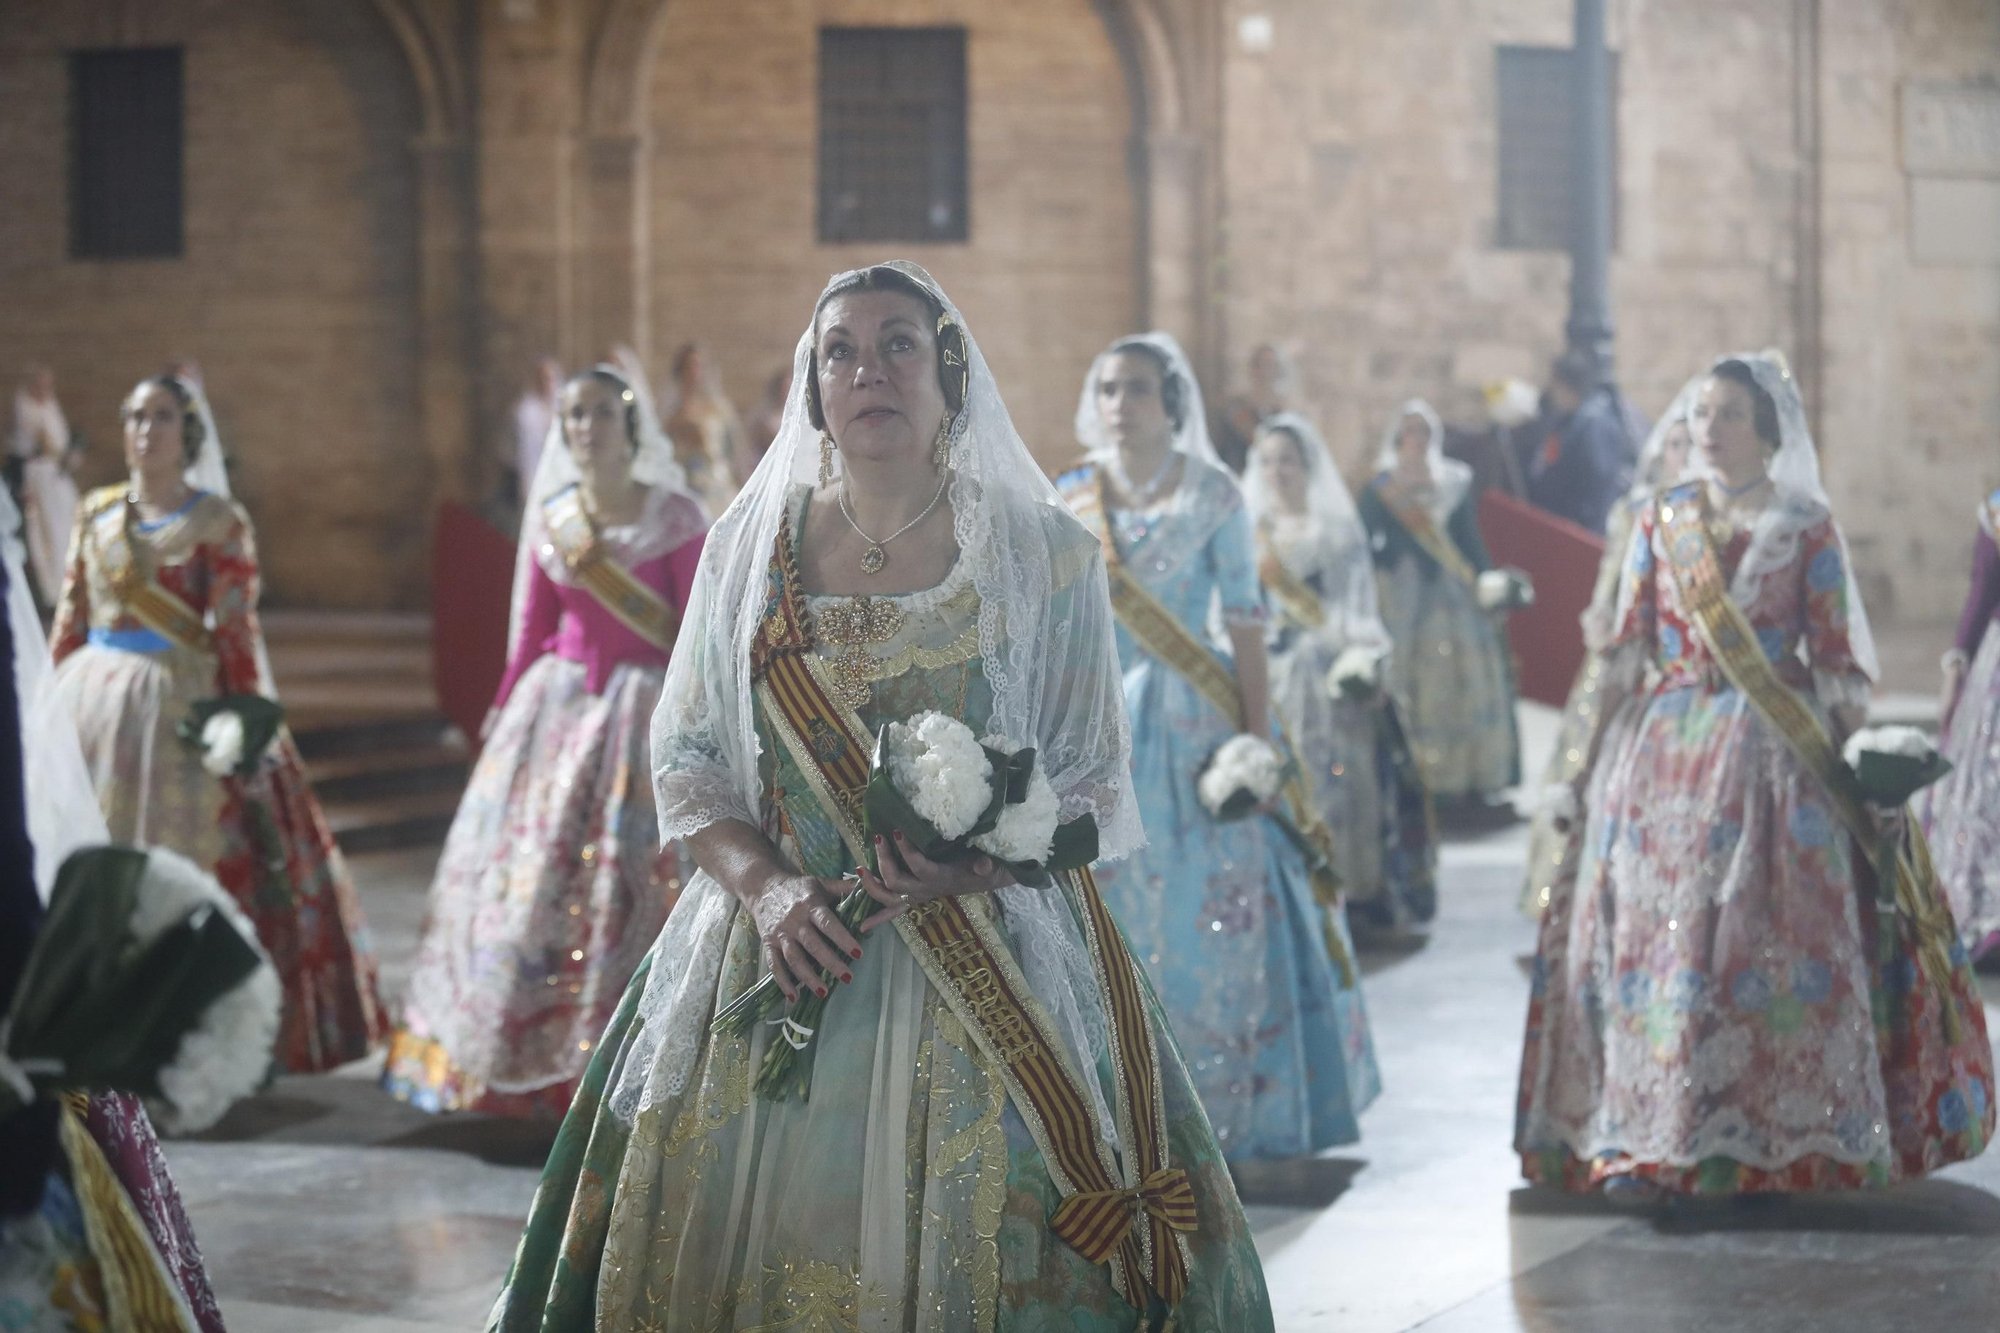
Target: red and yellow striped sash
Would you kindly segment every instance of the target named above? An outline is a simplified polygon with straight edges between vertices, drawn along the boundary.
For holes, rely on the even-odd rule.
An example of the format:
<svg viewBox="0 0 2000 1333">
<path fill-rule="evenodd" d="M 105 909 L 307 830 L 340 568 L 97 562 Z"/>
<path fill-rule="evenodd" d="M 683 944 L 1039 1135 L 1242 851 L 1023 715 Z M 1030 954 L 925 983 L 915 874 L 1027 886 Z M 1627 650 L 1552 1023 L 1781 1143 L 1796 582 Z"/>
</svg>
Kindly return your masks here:
<svg viewBox="0 0 2000 1333">
<path fill-rule="evenodd" d="M 1110 1264 L 1114 1285 L 1136 1308 L 1145 1309 L 1150 1291 L 1172 1306 L 1183 1297 L 1188 1284 L 1188 1255 L 1179 1234 L 1195 1229 L 1193 1191 L 1185 1172 L 1170 1164 L 1158 1051 L 1133 963 L 1087 868 L 1069 878 L 1080 907 L 1110 1027 L 1118 1078 L 1118 1113 L 1127 1150 L 1122 1164 L 1104 1140 L 1082 1079 L 1055 1036 L 1053 1022 L 1027 983 L 986 897 L 934 899 L 897 919 L 898 931 L 938 992 L 997 1068 L 1063 1199 L 1049 1220 L 1053 1232 L 1093 1262 Z M 792 560 L 788 523 L 781 524 L 772 566 L 773 600 L 752 652 L 753 679 L 774 730 L 858 859 L 863 859 L 863 803 L 871 750 L 859 715 L 839 705 L 820 673 Z"/>
</svg>

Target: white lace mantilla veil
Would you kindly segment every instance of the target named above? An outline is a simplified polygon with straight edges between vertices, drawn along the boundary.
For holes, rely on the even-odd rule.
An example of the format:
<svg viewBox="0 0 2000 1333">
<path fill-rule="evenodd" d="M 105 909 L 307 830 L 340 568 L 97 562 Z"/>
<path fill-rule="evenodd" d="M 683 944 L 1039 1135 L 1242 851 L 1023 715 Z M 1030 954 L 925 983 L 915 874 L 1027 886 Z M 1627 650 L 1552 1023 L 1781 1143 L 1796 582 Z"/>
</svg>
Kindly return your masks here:
<svg viewBox="0 0 2000 1333">
<path fill-rule="evenodd" d="M 1668 407 L 1654 423 L 1640 451 L 1635 468 L 1633 485 L 1627 491 L 1624 503 L 1639 504 L 1660 490 L 1677 484 L 1680 478 L 1660 475 L 1666 438 L 1674 425 L 1679 424 L 1691 431 L 1691 414 L 1702 387 L 1708 379 L 1708 371 L 1703 371 L 1687 381 L 1674 397 Z M 1689 466 L 1694 461 L 1694 451 L 1690 447 Z"/>
<path fill-rule="evenodd" d="M 1733 354 L 1716 359 L 1715 366 L 1734 359 L 1748 365 L 1758 385 L 1770 396 L 1777 410 L 1781 443 L 1766 468 L 1777 495 L 1753 523 L 1749 545 L 1731 581 L 1731 596 L 1742 606 L 1752 603 L 1764 578 L 1793 565 L 1804 532 L 1833 513 L 1822 483 L 1816 451 L 1797 384 L 1780 352 L 1768 350 Z M 1840 554 L 1844 573 L 1849 645 L 1856 664 L 1871 681 L 1879 678 L 1879 658 L 1844 532 L 1839 534 Z M 1699 449 L 1693 452 L 1684 479 L 1720 480 Z M 1696 386 L 1697 394 L 1713 373 L 1712 368 Z"/>
<path fill-rule="evenodd" d="M 1392 471 L 1397 463 L 1397 442 L 1402 420 L 1408 415 L 1418 415 L 1429 424 L 1430 438 L 1427 453 L 1427 465 L 1433 489 L 1431 508 L 1433 522 L 1442 530 L 1470 489 L 1473 475 L 1469 465 L 1445 455 L 1443 450 L 1444 430 L 1440 416 L 1427 400 L 1410 398 L 1399 407 L 1384 431 L 1376 458 L 1377 474 Z"/>
<path fill-rule="evenodd" d="M 1105 433 L 1096 401 L 1097 374 L 1105 361 L 1120 349 L 1135 343 L 1145 344 L 1161 357 L 1183 386 L 1182 420 L 1171 438 L 1171 448 L 1220 469 L 1233 478 L 1213 447 L 1202 390 L 1182 347 L 1172 334 L 1159 330 L 1120 337 L 1095 357 L 1085 377 L 1075 418 L 1075 436 L 1091 458 L 1101 462 L 1116 455 L 1116 447 Z"/>
<path fill-rule="evenodd" d="M 0 488 L 0 559 L 4 559 L 7 579 L 7 610 L 13 637 L 13 667 L 20 718 L 23 755 L 34 777 L 25 786 L 28 834 L 35 853 L 35 884 L 45 904 L 61 864 L 77 848 L 109 842 L 108 830 L 68 707 L 57 695 L 50 650 L 26 580 L 25 551 L 19 536 L 21 516 L 5 486 Z"/>
<path fill-rule="evenodd" d="M 1345 585 L 1324 587 L 1319 593 L 1327 614 L 1327 629 L 1335 633 L 1341 646 L 1371 646 L 1387 652 L 1391 640 L 1380 616 L 1372 556 L 1367 554 L 1368 536 L 1354 501 L 1333 462 L 1322 435 L 1305 416 L 1287 411 L 1267 417 L 1257 428 L 1257 437 L 1282 430 L 1298 441 L 1307 474 L 1305 525 L 1321 558 L 1313 563 L 1330 574 L 1346 573 Z M 1279 520 L 1285 512 L 1257 460 L 1254 440 L 1242 487 L 1252 521 L 1261 524 Z M 1342 554 L 1358 547 L 1363 553 L 1360 559 L 1341 560 Z M 1304 578 L 1315 570 L 1294 568 L 1293 572 Z M 1282 541 L 1276 554 L 1290 562 Z"/>
<path fill-rule="evenodd" d="M 609 529 L 601 535 L 627 564 L 638 563 L 675 549 L 701 531 L 708 518 L 700 500 L 689 490 L 684 472 L 661 425 L 643 367 L 630 349 L 618 348 L 615 362 L 593 367 L 622 381 L 638 419 L 638 437 L 632 476 L 651 491 L 642 520 L 628 528 Z M 543 509 L 545 500 L 581 480 L 581 473 L 565 442 L 560 391 L 524 506 L 511 593 L 508 650 L 511 654 L 521 627 L 535 562 L 557 583 L 568 587 L 574 580 L 548 538 Z M 672 496 L 685 497 L 693 506 L 666 504 Z"/>
<path fill-rule="evenodd" d="M 920 284 L 964 332 L 970 367 L 964 405 L 951 426 L 952 475 L 947 490 L 959 556 L 979 597 L 978 647 L 994 705 L 987 731 L 1032 746 L 1058 795 L 1063 820 L 1090 813 L 1098 824 L 1102 860 L 1126 856 L 1143 838 L 1130 772 L 1130 738 L 1106 581 L 1097 542 L 1068 509 L 1015 430 L 987 362 L 963 317 L 923 268 L 899 260 L 886 265 Z M 812 486 L 818 470 L 820 432 L 810 424 L 806 401 L 814 329 L 810 318 L 795 348 L 793 384 L 774 443 L 709 533 L 653 725 L 653 766 L 662 840 L 684 839 L 722 819 L 761 826 L 762 793 L 749 664 L 752 639 L 764 622 L 770 590 L 767 575 L 781 521 L 797 486 Z M 664 1015 L 708 1011 L 735 898 L 704 872 L 694 876 L 661 934 L 631 1050 L 610 1103 L 623 1117 L 683 1088 L 702 1039 L 700 1024 L 663 1022 Z M 1073 1031 L 1076 1018 L 1043 984 L 1073 971 L 1075 923 L 1061 895 L 1015 886 L 995 894 L 1030 980 Z M 1058 556 L 1069 572 L 1083 562 L 1070 596 L 1057 599 Z M 850 273 L 834 276 L 812 311 L 854 277 Z M 1092 1050 L 1101 1042 L 1101 1015 L 1088 1025 Z"/>
</svg>

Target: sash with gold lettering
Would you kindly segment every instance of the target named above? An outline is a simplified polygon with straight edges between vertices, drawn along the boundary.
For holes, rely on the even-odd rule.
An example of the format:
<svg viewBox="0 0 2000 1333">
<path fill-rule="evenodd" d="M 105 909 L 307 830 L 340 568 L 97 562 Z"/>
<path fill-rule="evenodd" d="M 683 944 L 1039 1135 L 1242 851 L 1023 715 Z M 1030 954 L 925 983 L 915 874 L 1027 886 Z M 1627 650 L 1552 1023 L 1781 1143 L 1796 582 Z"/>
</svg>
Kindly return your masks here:
<svg viewBox="0 0 2000 1333">
<path fill-rule="evenodd" d="M 574 483 L 543 501 L 543 513 L 551 542 L 574 579 L 620 622 L 665 654 L 672 651 L 678 631 L 678 614 L 674 608 L 603 549 L 596 525 L 583 506 L 580 490 Z"/>
<path fill-rule="evenodd" d="M 1682 490 L 1662 496 L 1657 510 L 1667 561 L 1698 633 L 1728 678 L 1822 785 L 1839 818 L 1875 873 L 1881 903 L 1904 919 L 1914 935 L 1923 972 L 1938 995 L 1949 1038 L 1956 1040 L 1959 1020 L 1951 990 L 1955 925 L 1943 902 L 1924 833 L 1916 819 L 1905 816 L 1902 839 L 1893 847 L 1881 845 L 1874 821 L 1830 735 L 1806 702 L 1780 678 L 1760 646 L 1754 626 L 1729 594 L 1707 526 L 1707 505 L 1700 493 Z"/>
<path fill-rule="evenodd" d="M 123 609 L 146 626 L 180 647 L 197 651 L 209 648 L 210 637 L 203 615 L 157 581 L 133 542 L 130 530 L 131 508 L 121 487 L 98 502 L 86 519 L 104 574 L 117 593 Z"/>
<path fill-rule="evenodd" d="M 1240 720 L 1241 698 L 1233 671 L 1125 568 L 1109 530 L 1100 473 L 1071 503 L 1079 519 L 1098 536 L 1103 549 L 1111 601 L 1116 619 L 1150 654 L 1183 677 L 1229 720 Z M 1280 747 L 1291 759 L 1281 791 L 1291 823 L 1319 855 L 1311 877 L 1316 897 L 1328 913 L 1339 910 L 1339 881 L 1332 868 L 1334 861 L 1332 834 L 1320 814 L 1308 777 L 1280 717 L 1275 717 Z M 1343 986 L 1354 986 L 1357 974 L 1345 943 L 1329 917 L 1324 931 L 1329 957 L 1340 972 Z"/>
<path fill-rule="evenodd" d="M 1478 572 L 1446 533 L 1440 531 L 1424 506 L 1403 495 L 1400 488 L 1391 483 L 1377 486 L 1378 494 L 1391 513 L 1423 550 L 1451 576 L 1476 591 L 1478 583 Z"/>
<path fill-rule="evenodd" d="M 1170 1163 L 1158 1053 L 1135 967 L 1087 868 L 1069 876 L 1111 1031 L 1123 1163 L 1103 1139 L 1079 1071 L 1056 1036 L 1053 1021 L 1028 985 L 985 896 L 940 898 L 917 906 L 895 921 L 899 932 L 935 988 L 996 1067 L 1062 1198 L 1049 1220 L 1055 1234 L 1092 1262 L 1109 1264 L 1114 1286 L 1135 1308 L 1146 1309 L 1150 1291 L 1171 1307 L 1186 1293 L 1189 1259 L 1182 1233 L 1196 1230 L 1195 1198 L 1186 1172 Z M 773 729 L 859 863 L 864 863 L 863 804 L 872 744 L 858 713 L 839 704 L 816 656 L 786 520 L 780 525 L 770 574 L 777 594 L 752 647 L 752 679 Z"/>
</svg>

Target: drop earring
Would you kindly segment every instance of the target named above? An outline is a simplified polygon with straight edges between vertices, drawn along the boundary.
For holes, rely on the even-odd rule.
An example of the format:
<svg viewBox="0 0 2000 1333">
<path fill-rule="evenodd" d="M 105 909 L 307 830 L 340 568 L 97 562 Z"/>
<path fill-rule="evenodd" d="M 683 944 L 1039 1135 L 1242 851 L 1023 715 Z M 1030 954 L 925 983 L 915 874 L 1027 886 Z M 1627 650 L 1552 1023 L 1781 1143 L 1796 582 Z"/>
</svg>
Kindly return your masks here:
<svg viewBox="0 0 2000 1333">
<path fill-rule="evenodd" d="M 835 445 L 830 433 L 823 431 L 820 442 L 820 457 L 818 477 L 819 486 L 823 489 L 829 488 L 833 481 L 833 465 Z"/>
<path fill-rule="evenodd" d="M 949 415 L 942 419 L 934 442 L 933 461 L 935 468 L 942 473 L 949 465 L 951 453 L 951 431 L 956 418 Z"/>
</svg>

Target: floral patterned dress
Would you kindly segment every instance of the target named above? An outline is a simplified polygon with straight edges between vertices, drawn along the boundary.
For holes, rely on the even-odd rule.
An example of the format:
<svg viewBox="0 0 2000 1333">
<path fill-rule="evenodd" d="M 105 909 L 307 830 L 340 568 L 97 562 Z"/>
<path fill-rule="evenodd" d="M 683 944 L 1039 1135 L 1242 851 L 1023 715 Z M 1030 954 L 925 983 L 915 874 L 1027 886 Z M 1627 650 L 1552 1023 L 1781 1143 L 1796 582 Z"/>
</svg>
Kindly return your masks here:
<svg viewBox="0 0 2000 1333">
<path fill-rule="evenodd" d="M 2000 489 L 1985 501 L 1975 544 L 1972 580 L 1954 644 L 1970 660 L 1957 703 L 1943 731 L 1941 751 L 1955 765 L 1951 774 L 1923 794 L 1923 818 L 1929 834 L 1938 873 L 1967 947 L 1977 957 L 2000 945 L 2000 629 L 1994 625 L 2000 618 Z"/>
<path fill-rule="evenodd" d="M 1603 753 L 1591 773 L 1579 873 L 1559 887 L 1543 918 L 1528 1015 L 1515 1144 L 1529 1180 L 1581 1191 L 1627 1173 L 1674 1192 L 1716 1194 L 1853 1188 L 1910 1178 L 1980 1152 L 1994 1128 L 1991 1063 L 1977 998 L 1961 956 L 1945 1000 L 1961 1018 L 1951 1038 L 1937 991 L 1920 984 L 1913 947 L 1879 927 L 1872 878 L 1819 781 L 1724 676 L 1697 631 L 1667 558 L 1656 507 L 1638 521 L 1610 642 L 1611 669 L 1633 683 L 1650 667 L 1641 713 L 1614 753 Z M 1869 684 L 1849 650 L 1843 544 L 1823 507 L 1785 502 L 1777 549 L 1787 553 L 1747 580 L 1736 576 L 1750 543 L 1745 533 L 1717 545 L 1723 571 L 1767 658 L 1823 720 L 1830 705 L 1865 703 Z M 1706 504 L 1699 485 L 1665 493 L 1663 504 Z"/>
<path fill-rule="evenodd" d="M 836 986 L 817 1030 L 810 1099 L 773 1102 L 752 1093 L 753 1076 L 777 1031 L 765 1023 L 748 1038 L 710 1035 L 712 1017 L 765 973 L 750 913 L 705 874 L 684 893 L 598 1044 L 556 1142 L 490 1328 L 500 1330 L 916 1330 L 933 1333 L 1158 1327 L 1112 1288 L 1107 1271 L 1058 1240 L 1047 1221 L 1060 1197 L 1038 1147 L 1000 1075 L 893 927 L 867 935 L 850 983 Z M 934 709 L 982 731 L 993 704 L 978 649 L 979 599 L 963 557 L 942 584 L 923 592 L 866 599 L 810 597 L 816 655 L 869 730 Z M 1226 1168 L 1158 1007 L 1150 1001 L 1171 1160 L 1192 1178 L 1200 1223 L 1189 1238 L 1191 1287 L 1172 1315 L 1181 1333 L 1252 1333 L 1272 1327 L 1260 1263 Z M 756 695 L 764 828 L 790 862 L 815 875 L 836 876 L 851 866 L 836 827 Z M 1090 985 L 1090 952 L 1077 928 L 1028 937 L 1000 918 L 1035 993 L 1049 999 Z M 1057 1024 L 1072 1037 L 1101 1115 L 1116 1083 L 1100 1020 Z M 1059 602 L 1099 567 L 1068 520 L 1051 528 Z M 696 651 L 708 625 L 691 624 L 677 651 Z M 803 513 L 804 487 L 792 504 L 792 531 L 820 517 Z"/>
<path fill-rule="evenodd" d="M 1152 655 L 1120 625 L 1116 635 L 1132 732 L 1134 785 L 1148 840 L 1134 855 L 1098 870 L 1099 887 L 1164 1002 L 1224 1155 L 1231 1160 L 1302 1155 L 1359 1139 L 1358 1116 L 1381 1089 L 1359 980 L 1345 987 L 1327 954 L 1326 929 L 1346 934 L 1345 920 L 1316 903 L 1303 856 L 1262 818 L 1218 824 L 1200 803 L 1196 779 L 1216 750 L 1239 730 L 1182 673 Z M 1236 484 L 1221 469 L 1189 459 L 1184 479 L 1164 509 L 1150 514 L 1115 512 L 1112 534 L 1125 568 L 1188 626 L 1205 626 L 1216 603 L 1226 623 L 1266 624 L 1249 519 Z M 1061 478 L 1065 495 L 1099 486 L 1095 470 L 1086 467 Z"/>
<path fill-rule="evenodd" d="M 384 1085 L 394 1094 L 432 1112 L 463 1109 L 526 1117 L 562 1117 L 600 1035 L 690 872 L 674 850 L 661 857 L 649 759 L 650 728 L 669 656 L 629 628 L 562 570 L 560 554 L 536 552 L 522 625 L 496 699 L 494 720 L 440 860 L 401 1025 L 392 1039 Z M 606 550 L 672 607 L 684 607 L 701 550 L 703 522 L 687 495 L 656 490 L 638 523 L 604 530 Z M 692 529 L 697 535 L 665 550 L 655 535 L 669 541 Z"/>
<path fill-rule="evenodd" d="M 261 636 L 256 613 L 259 580 L 251 524 L 239 505 L 199 492 L 179 512 L 156 522 L 127 521 L 130 546 L 142 569 L 205 618 L 207 642 L 197 649 L 180 645 L 147 627 L 127 608 L 107 569 L 97 517 L 127 504 L 125 487 L 108 487 L 87 497 L 76 531 L 51 644 L 58 692 L 70 708 L 113 840 L 167 847 L 210 869 L 249 915 L 285 986 L 285 1006 L 274 1059 L 287 1072 L 325 1070 L 365 1056 L 387 1035 L 366 930 L 354 888 L 288 730 L 282 729 L 261 767 L 250 779 L 217 778 L 204 771 L 197 751 L 179 740 L 175 730 L 195 702 L 220 695 L 270 692 L 260 673 Z M 253 803 L 267 813 L 278 840 L 274 855 L 263 847 Z"/>
<path fill-rule="evenodd" d="M 1386 473 L 1371 479 L 1356 502 L 1373 544 L 1383 619 L 1396 646 L 1388 670 L 1388 687 L 1399 708 L 1429 791 L 1440 801 L 1491 797 L 1519 781 L 1520 762 L 1512 662 L 1496 616 L 1478 608 L 1474 589 L 1442 567 L 1406 527 L 1389 500 L 1390 476 Z M 1447 513 L 1433 513 L 1432 522 L 1475 572 L 1491 567 L 1468 497 Z M 1430 503 L 1423 495 L 1411 502 Z"/>
</svg>

